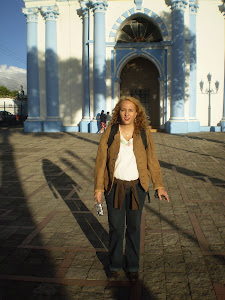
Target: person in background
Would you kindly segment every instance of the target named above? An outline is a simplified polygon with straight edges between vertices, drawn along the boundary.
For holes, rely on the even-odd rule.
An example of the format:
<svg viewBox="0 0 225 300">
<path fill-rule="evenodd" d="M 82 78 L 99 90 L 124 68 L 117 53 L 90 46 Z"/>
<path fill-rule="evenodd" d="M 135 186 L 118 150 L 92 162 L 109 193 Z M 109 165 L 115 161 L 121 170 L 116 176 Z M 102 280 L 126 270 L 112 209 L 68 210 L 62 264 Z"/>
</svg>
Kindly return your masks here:
<svg viewBox="0 0 225 300">
<path fill-rule="evenodd" d="M 151 180 L 160 200 L 164 199 L 169 203 L 169 197 L 163 185 L 159 162 L 156 155 L 155 148 L 144 108 L 138 100 L 132 97 L 122 97 L 113 110 L 113 114 L 111 122 L 102 136 L 100 142 L 98 149 L 95 166 L 95 201 L 102 204 L 102 196 L 104 191 L 106 201 L 108 214 L 109 232 L 108 258 L 109 268 L 109 278 L 116 279 L 123 262 L 123 245 L 125 225 L 126 223 L 126 230 L 125 259 L 127 274 L 128 278 L 132 281 L 138 281 L 140 242 L 140 227 L 142 211 L 144 203 L 149 187 L 149 180 Z M 108 147 L 108 143 L 110 135 L 111 129 L 117 123 L 118 130 L 114 137 L 112 144 Z M 144 129 L 147 141 L 147 148 L 145 148 L 141 134 Z"/>
<path fill-rule="evenodd" d="M 110 121 L 111 121 L 112 117 L 109 112 L 107 112 L 106 119 L 106 126 L 107 128 Z"/>
<path fill-rule="evenodd" d="M 104 112 L 104 110 L 102 110 L 100 116 L 101 129 L 100 129 L 98 133 L 103 133 L 105 131 L 106 127 L 106 120 L 107 118 Z"/>
</svg>

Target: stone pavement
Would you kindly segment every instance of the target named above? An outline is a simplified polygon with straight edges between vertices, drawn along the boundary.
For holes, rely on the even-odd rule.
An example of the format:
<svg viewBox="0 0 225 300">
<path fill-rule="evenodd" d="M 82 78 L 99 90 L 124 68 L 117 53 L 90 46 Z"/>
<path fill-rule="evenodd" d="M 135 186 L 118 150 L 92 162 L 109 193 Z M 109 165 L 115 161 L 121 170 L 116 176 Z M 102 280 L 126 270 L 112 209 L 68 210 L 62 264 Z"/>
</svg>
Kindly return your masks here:
<svg viewBox="0 0 225 300">
<path fill-rule="evenodd" d="M 183 300 L 187 299 L 206 300 L 225 299 L 225 266 L 224 262 L 225 250 L 225 133 L 200 133 L 181 135 L 169 135 L 165 133 L 153 133 L 158 156 L 162 169 L 163 179 L 171 199 L 170 203 L 158 201 L 150 189 L 152 202 L 145 204 L 142 221 L 140 279 L 136 284 L 131 285 L 125 276 L 124 269 L 120 272 L 118 280 L 107 280 L 107 249 L 108 231 L 106 207 L 104 203 L 105 216 L 97 218 L 93 200 L 93 168 L 100 135 L 79 133 L 24 133 L 22 128 L 2 128 L 0 130 L 0 253 L 0 300 L 53 299 L 101 300 L 105 299 L 140 300 L 154 299 L 158 300 L 171 299 Z"/>
</svg>

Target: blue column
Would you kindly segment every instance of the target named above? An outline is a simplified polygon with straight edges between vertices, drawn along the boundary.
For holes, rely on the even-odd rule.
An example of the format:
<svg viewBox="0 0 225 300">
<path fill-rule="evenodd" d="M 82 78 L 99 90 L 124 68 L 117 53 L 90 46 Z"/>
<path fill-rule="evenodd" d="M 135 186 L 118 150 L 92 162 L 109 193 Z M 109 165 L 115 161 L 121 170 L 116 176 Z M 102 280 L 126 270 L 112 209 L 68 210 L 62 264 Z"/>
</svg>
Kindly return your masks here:
<svg viewBox="0 0 225 300">
<path fill-rule="evenodd" d="M 225 39 L 224 41 L 224 81 L 223 96 L 223 113 L 221 121 L 220 120 L 221 130 L 223 132 L 225 132 Z M 223 7 L 222 13 L 223 11 L 223 16 L 225 17 L 225 4 Z M 224 33 L 225 31 L 225 18 L 224 19 Z"/>
<path fill-rule="evenodd" d="M 189 113 L 188 128 L 188 132 L 199 132 L 200 130 L 200 123 L 198 119 L 197 121 L 196 114 L 196 101 L 197 97 L 196 96 L 197 76 L 196 72 L 197 68 L 197 56 L 196 35 L 196 16 L 198 8 L 198 5 L 194 2 L 197 2 L 194 0 L 190 0 L 189 5 L 189 35 L 190 43 L 189 47 L 190 55 L 190 78 L 189 99 Z"/>
<path fill-rule="evenodd" d="M 89 71 L 89 19 L 89 2 L 83 1 L 79 1 L 80 3 L 81 9 L 81 13 L 83 24 L 83 39 L 82 44 L 83 42 L 82 57 L 82 69 L 83 75 L 82 73 L 83 93 L 83 98 L 82 115 L 82 119 L 80 123 L 80 131 L 83 132 L 87 132 L 89 131 L 90 121 L 90 102 Z"/>
<path fill-rule="evenodd" d="M 40 117 L 40 104 L 39 83 L 39 79 L 38 56 L 38 33 L 37 29 L 38 17 L 39 12 L 38 8 L 24 8 L 23 13 L 27 19 L 27 85 L 28 107 L 28 118 L 24 124 L 24 132 L 42 132 L 42 121 Z"/>
<path fill-rule="evenodd" d="M 58 16 L 58 6 L 49 6 L 47 7 L 42 7 L 41 10 L 44 17 L 46 23 L 45 26 L 45 57 L 46 79 L 46 106 L 47 115 L 45 120 L 43 126 L 45 132 L 54 132 L 61 131 L 61 122 L 59 116 L 59 99 L 58 76 L 58 66 L 57 43 L 57 25 L 56 21 Z"/>
<path fill-rule="evenodd" d="M 100 114 L 102 110 L 106 111 L 106 57 L 105 34 L 105 15 L 106 7 L 108 6 L 107 1 L 102 1 L 96 0 L 92 2 L 94 15 L 94 64 L 93 68 L 94 86 L 94 116 L 95 118 Z M 98 125 L 96 119 L 91 122 L 90 127 L 90 131 L 93 133 L 98 131 Z"/>
<path fill-rule="evenodd" d="M 172 0 L 171 6 L 172 12 L 172 36 L 173 40 L 172 53 L 172 85 L 171 108 L 170 119 L 167 125 L 167 130 L 171 133 L 187 133 L 187 122 L 184 117 L 185 91 L 185 38 L 184 15 L 184 11 L 186 7 L 187 3 L 186 1 Z"/>
</svg>

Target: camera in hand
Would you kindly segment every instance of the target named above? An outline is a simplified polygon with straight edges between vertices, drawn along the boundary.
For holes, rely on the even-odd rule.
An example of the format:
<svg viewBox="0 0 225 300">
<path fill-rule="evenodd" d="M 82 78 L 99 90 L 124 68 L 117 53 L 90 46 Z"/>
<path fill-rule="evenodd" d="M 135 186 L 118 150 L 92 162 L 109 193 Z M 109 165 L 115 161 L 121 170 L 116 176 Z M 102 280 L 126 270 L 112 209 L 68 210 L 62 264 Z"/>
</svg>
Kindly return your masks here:
<svg viewBox="0 0 225 300">
<path fill-rule="evenodd" d="M 96 201 L 96 205 L 95 203 L 96 207 L 98 217 L 99 216 L 103 216 L 104 212 L 103 214 L 103 208 L 101 203 L 97 203 Z"/>
</svg>

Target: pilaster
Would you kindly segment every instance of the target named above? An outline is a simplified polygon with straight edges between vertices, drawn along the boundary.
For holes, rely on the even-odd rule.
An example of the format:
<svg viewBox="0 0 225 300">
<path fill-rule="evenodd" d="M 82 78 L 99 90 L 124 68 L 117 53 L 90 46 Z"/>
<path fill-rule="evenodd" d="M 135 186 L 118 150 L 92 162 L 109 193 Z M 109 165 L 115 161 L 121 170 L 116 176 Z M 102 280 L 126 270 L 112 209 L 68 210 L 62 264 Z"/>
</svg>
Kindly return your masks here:
<svg viewBox="0 0 225 300">
<path fill-rule="evenodd" d="M 57 6 L 48 6 L 40 8 L 45 21 L 45 57 L 46 79 L 46 97 L 47 115 L 43 128 L 45 132 L 56 132 L 61 130 L 61 122 L 59 116 L 59 99 L 58 76 L 58 65 L 57 42 L 57 26 L 56 21 L 59 14 Z"/>
<path fill-rule="evenodd" d="M 172 0 L 171 4 L 172 16 L 172 36 L 173 40 L 172 53 L 172 84 L 171 107 L 171 114 L 170 119 L 166 125 L 167 130 L 171 133 L 185 133 L 188 131 L 187 120 L 185 120 L 184 115 L 185 88 L 185 37 L 184 16 L 184 12 L 188 1 Z"/>
<path fill-rule="evenodd" d="M 100 114 L 101 110 L 106 111 L 106 56 L 105 33 L 105 12 L 108 5 L 107 0 L 103 1 L 93 0 L 92 5 L 94 17 L 94 61 L 93 66 L 94 88 L 94 113 L 95 119 L 99 113 Z M 98 124 L 96 124 L 96 120 L 92 120 L 95 122 L 91 126 L 91 132 L 98 132 Z"/>
<path fill-rule="evenodd" d="M 89 37 L 89 2 L 80 0 L 79 2 L 81 7 L 80 11 L 80 15 L 82 18 L 83 26 L 82 55 L 82 77 L 83 93 L 82 114 L 82 119 L 80 123 L 80 131 L 83 132 L 89 132 L 90 120 L 90 90 L 89 83 L 90 85 L 89 78 L 89 43 L 88 45 Z"/>
<path fill-rule="evenodd" d="M 200 130 L 200 122 L 196 117 L 196 103 L 197 95 L 196 97 L 197 81 L 197 53 L 196 32 L 196 17 L 198 9 L 198 5 L 196 4 L 196 0 L 190 0 L 189 3 L 189 38 L 190 44 L 189 42 L 190 62 L 190 79 L 189 84 L 190 82 L 189 95 L 189 113 L 188 128 L 188 132 L 199 132 Z"/>
<path fill-rule="evenodd" d="M 40 117 L 40 103 L 39 82 L 39 78 L 38 55 L 38 31 L 37 27 L 39 11 L 37 7 L 31 8 L 23 8 L 22 12 L 26 16 L 27 22 L 27 85 L 28 107 L 28 117 L 24 124 L 24 132 L 42 132 L 42 121 Z"/>
<path fill-rule="evenodd" d="M 224 41 L 224 81 L 223 96 L 223 113 L 221 121 L 220 120 L 221 130 L 223 132 L 225 132 L 225 39 Z M 221 9 L 222 14 L 223 12 L 224 20 L 224 34 L 225 32 L 225 3 L 223 3 L 223 7 Z"/>
</svg>

